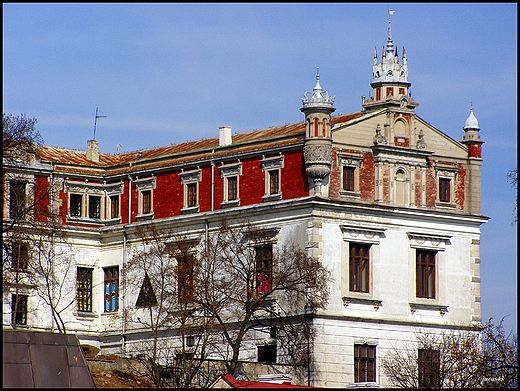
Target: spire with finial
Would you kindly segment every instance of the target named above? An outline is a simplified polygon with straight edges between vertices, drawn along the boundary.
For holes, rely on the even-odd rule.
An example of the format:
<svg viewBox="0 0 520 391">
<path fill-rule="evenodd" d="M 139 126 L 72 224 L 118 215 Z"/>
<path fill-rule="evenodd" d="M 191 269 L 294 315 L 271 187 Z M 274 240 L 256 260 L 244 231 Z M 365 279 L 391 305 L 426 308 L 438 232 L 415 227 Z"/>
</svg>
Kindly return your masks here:
<svg viewBox="0 0 520 391">
<path fill-rule="evenodd" d="M 303 106 L 304 108 L 309 107 L 332 107 L 334 102 L 334 98 L 329 95 L 327 91 L 323 91 L 322 86 L 321 88 L 320 81 L 319 69 L 317 66 L 316 77 L 316 84 L 314 88 L 312 93 L 306 91 L 302 100 Z"/>
</svg>

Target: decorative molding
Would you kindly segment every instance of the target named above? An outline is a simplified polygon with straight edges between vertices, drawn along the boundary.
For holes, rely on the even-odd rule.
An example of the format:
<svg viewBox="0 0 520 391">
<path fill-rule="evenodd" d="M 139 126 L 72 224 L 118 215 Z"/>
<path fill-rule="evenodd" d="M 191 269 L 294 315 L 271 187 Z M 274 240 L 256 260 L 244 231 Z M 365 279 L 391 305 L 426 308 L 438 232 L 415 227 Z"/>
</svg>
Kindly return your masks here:
<svg viewBox="0 0 520 391">
<path fill-rule="evenodd" d="M 447 235 L 427 234 L 421 233 L 407 232 L 408 237 L 410 241 L 410 247 L 415 248 L 431 250 L 439 251 L 443 251 L 446 249 L 446 245 L 449 241 L 451 237 Z"/>
<path fill-rule="evenodd" d="M 284 157 L 281 152 L 279 156 L 278 156 L 266 158 L 265 156 L 262 156 L 261 164 L 262 166 L 262 171 L 268 171 L 274 169 L 280 169 L 284 167 Z"/>
<path fill-rule="evenodd" d="M 190 171 L 182 171 L 179 175 L 183 184 L 186 184 L 195 182 L 199 182 L 201 181 L 202 171 L 199 167 L 198 169 Z"/>
<path fill-rule="evenodd" d="M 382 300 L 368 299 L 360 298 L 346 297 L 342 297 L 342 300 L 344 308 L 347 308 L 349 304 L 356 304 L 371 305 L 373 306 L 375 311 L 377 311 L 382 305 Z"/>
<path fill-rule="evenodd" d="M 385 229 L 381 228 L 361 228 L 356 226 L 340 225 L 340 227 L 343 233 L 343 241 L 351 241 L 361 243 L 375 244 L 379 244 L 381 237 L 384 237 L 384 233 Z"/>
<path fill-rule="evenodd" d="M 409 303 L 411 313 L 414 313 L 418 310 L 420 310 L 439 311 L 440 315 L 443 316 L 448 312 L 448 306 L 437 305 L 433 304 L 432 304 L 431 304 Z"/>
</svg>

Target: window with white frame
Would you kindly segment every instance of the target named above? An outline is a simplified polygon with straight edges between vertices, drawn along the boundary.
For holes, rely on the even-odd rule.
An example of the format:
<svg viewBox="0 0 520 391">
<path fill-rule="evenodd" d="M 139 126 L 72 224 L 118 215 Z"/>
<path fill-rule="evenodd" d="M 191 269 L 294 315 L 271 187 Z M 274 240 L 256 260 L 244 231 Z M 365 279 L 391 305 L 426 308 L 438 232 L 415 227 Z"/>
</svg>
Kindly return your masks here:
<svg viewBox="0 0 520 391">
<path fill-rule="evenodd" d="M 359 186 L 359 172 L 362 165 L 362 160 L 361 156 L 353 156 L 349 155 L 339 154 L 338 157 L 338 164 L 340 168 L 341 177 L 341 181 L 340 196 L 359 197 L 360 193 Z"/>
<path fill-rule="evenodd" d="M 144 179 L 137 179 L 135 182 L 136 189 L 138 193 L 138 214 L 137 219 L 144 219 L 153 217 L 153 195 L 156 183 L 154 175 L 152 177 Z"/>
<path fill-rule="evenodd" d="M 106 205 L 107 196 L 107 192 L 121 194 L 122 192 L 122 184 L 113 185 L 104 183 L 74 182 L 66 180 L 65 190 L 68 194 L 68 218 L 74 220 L 81 220 L 85 222 L 93 222 L 98 223 L 103 222 L 99 220 L 109 219 L 110 205 Z"/>
<path fill-rule="evenodd" d="M 181 182 L 183 185 L 183 206 L 182 213 L 199 212 L 199 182 L 201 181 L 202 173 L 200 169 L 188 171 L 184 171 L 180 172 Z"/>
<path fill-rule="evenodd" d="M 457 172 L 455 167 L 451 167 L 447 168 L 436 168 L 437 186 L 437 195 L 436 200 L 437 206 L 446 207 L 455 207 L 455 192 L 454 185 Z"/>
<path fill-rule="evenodd" d="M 222 206 L 235 206 L 239 205 L 239 177 L 242 173 L 242 167 L 240 162 L 232 164 L 222 164 L 220 168 L 220 174 L 223 179 L 223 199 Z"/>
<path fill-rule="evenodd" d="M 281 172 L 283 167 L 284 159 L 281 152 L 279 156 L 266 158 L 265 155 L 261 161 L 262 166 L 262 170 L 265 174 L 265 193 L 263 197 L 263 201 L 268 201 L 277 200 L 282 198 L 281 181 Z"/>
</svg>

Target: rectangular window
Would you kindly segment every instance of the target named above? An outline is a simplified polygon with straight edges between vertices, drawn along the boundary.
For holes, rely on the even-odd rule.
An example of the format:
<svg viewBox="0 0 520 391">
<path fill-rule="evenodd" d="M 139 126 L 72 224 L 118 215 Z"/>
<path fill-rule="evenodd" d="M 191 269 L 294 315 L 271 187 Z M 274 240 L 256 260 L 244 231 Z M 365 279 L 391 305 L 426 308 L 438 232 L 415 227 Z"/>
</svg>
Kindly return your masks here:
<svg viewBox="0 0 520 391">
<path fill-rule="evenodd" d="M 11 245 L 11 268 L 16 271 L 28 271 L 29 258 L 28 243 L 21 241 L 14 241 Z"/>
<path fill-rule="evenodd" d="M 350 273 L 350 291 L 357 292 L 369 292 L 369 252 L 370 246 L 361 244 L 351 243 L 350 246 L 350 261 L 349 265 Z"/>
<path fill-rule="evenodd" d="M 446 178 L 439 178 L 439 200 L 443 202 L 450 202 L 450 188 L 451 180 Z"/>
<path fill-rule="evenodd" d="M 381 100 L 381 88 L 377 88 L 376 91 L 376 98 L 374 99 L 378 100 L 376 101 Z"/>
<path fill-rule="evenodd" d="M 375 382 L 376 367 L 376 346 L 366 345 L 354 345 L 354 380 L 356 383 L 363 382 Z"/>
<path fill-rule="evenodd" d="M 151 213 L 151 201 L 151 190 L 145 190 L 147 191 L 142 191 L 142 214 L 147 214 Z"/>
<path fill-rule="evenodd" d="M 186 254 L 186 256 L 177 258 L 178 264 L 178 290 L 179 302 L 190 302 L 193 298 L 193 274 L 194 260 L 192 256 Z"/>
<path fill-rule="evenodd" d="M 70 216 L 81 217 L 82 215 L 82 202 L 83 196 L 79 194 L 70 194 Z"/>
<path fill-rule="evenodd" d="M 277 347 L 277 345 L 272 344 L 274 345 L 259 345 L 258 348 L 258 362 L 265 363 L 276 363 Z"/>
<path fill-rule="evenodd" d="M 117 266 L 104 269 L 104 285 L 105 289 L 104 300 L 105 304 L 104 308 L 105 312 L 114 312 L 118 310 L 119 279 L 119 271 Z"/>
<path fill-rule="evenodd" d="M 227 201 L 230 201 L 237 200 L 238 196 L 238 177 L 236 176 L 229 176 L 231 177 L 227 177 Z"/>
<path fill-rule="evenodd" d="M 25 212 L 26 204 L 26 186 L 27 182 L 23 181 L 10 181 L 10 191 L 9 208 L 10 218 L 13 220 L 18 220 L 23 218 Z"/>
<path fill-rule="evenodd" d="M 272 170 L 268 171 L 269 179 L 269 195 L 279 194 L 279 171 L 277 168 L 276 170 Z"/>
<path fill-rule="evenodd" d="M 268 293 L 272 288 L 272 273 L 273 257 L 272 244 L 255 247 L 255 253 L 256 271 L 257 276 L 256 285 L 256 289 L 258 293 Z"/>
<path fill-rule="evenodd" d="M 440 388 L 440 351 L 432 349 L 418 349 L 418 362 L 419 388 Z"/>
<path fill-rule="evenodd" d="M 12 306 L 11 304 L 12 311 L 12 325 L 27 325 L 27 312 L 28 306 L 27 308 L 28 297 L 27 295 L 17 294 L 12 294 Z"/>
<path fill-rule="evenodd" d="M 403 88 L 399 88 L 399 95 L 404 95 L 405 93 L 405 89 Z"/>
<path fill-rule="evenodd" d="M 386 90 L 386 95 L 387 97 L 392 96 L 393 96 L 394 92 L 394 91 L 393 87 L 387 87 Z"/>
<path fill-rule="evenodd" d="M 93 269 L 89 268 L 77 267 L 77 311 L 92 312 L 92 273 Z"/>
<path fill-rule="evenodd" d="M 89 201 L 89 218 L 95 218 L 99 219 L 101 216 L 101 197 L 99 196 L 90 196 L 88 197 Z"/>
<path fill-rule="evenodd" d="M 189 183 L 186 185 L 187 197 L 187 201 L 186 199 L 187 205 L 185 206 L 189 207 L 193 207 L 197 206 L 197 183 Z"/>
<path fill-rule="evenodd" d="M 344 166 L 343 169 L 343 189 L 347 191 L 353 191 L 355 190 L 354 183 L 354 179 L 355 167 Z"/>
<path fill-rule="evenodd" d="M 118 195 L 112 195 L 114 196 L 110 196 L 110 208 L 111 214 L 110 216 L 112 219 L 120 217 L 119 210 L 119 200 L 120 196 Z"/>
<path fill-rule="evenodd" d="M 416 293 L 417 297 L 422 298 L 435 299 L 435 263 L 436 251 L 416 250 Z"/>
</svg>

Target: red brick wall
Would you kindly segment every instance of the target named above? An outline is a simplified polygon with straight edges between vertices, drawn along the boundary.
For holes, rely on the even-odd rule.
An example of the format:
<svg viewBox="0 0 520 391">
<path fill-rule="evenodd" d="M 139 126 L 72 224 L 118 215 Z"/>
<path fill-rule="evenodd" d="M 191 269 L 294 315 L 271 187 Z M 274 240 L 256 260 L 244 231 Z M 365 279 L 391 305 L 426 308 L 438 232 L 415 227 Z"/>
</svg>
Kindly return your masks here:
<svg viewBox="0 0 520 391">
<path fill-rule="evenodd" d="M 360 196 L 361 200 L 369 202 L 373 202 L 375 193 L 375 173 L 374 158 L 373 154 L 369 152 L 365 152 L 363 155 L 363 163 L 360 172 L 359 184 L 360 190 Z"/>
<path fill-rule="evenodd" d="M 462 164 L 458 164 L 458 173 L 455 186 L 455 202 L 457 205 L 457 210 L 464 210 L 465 194 L 465 180 L 466 172 Z"/>
</svg>

